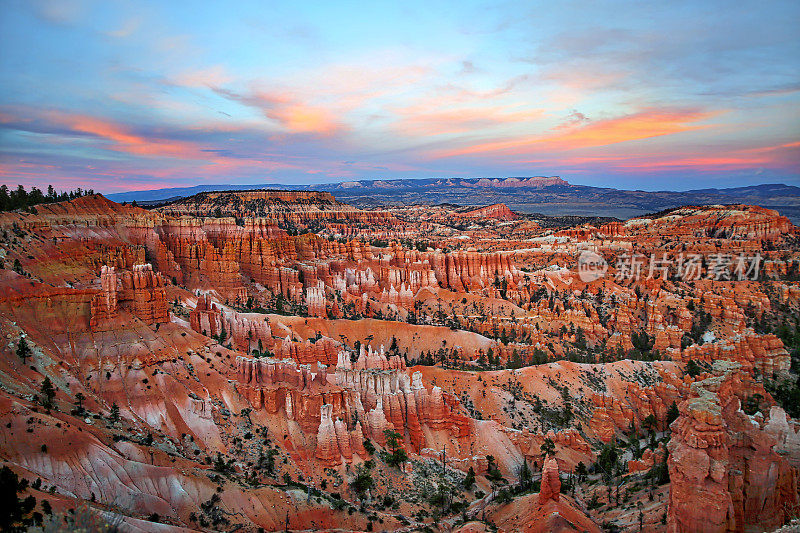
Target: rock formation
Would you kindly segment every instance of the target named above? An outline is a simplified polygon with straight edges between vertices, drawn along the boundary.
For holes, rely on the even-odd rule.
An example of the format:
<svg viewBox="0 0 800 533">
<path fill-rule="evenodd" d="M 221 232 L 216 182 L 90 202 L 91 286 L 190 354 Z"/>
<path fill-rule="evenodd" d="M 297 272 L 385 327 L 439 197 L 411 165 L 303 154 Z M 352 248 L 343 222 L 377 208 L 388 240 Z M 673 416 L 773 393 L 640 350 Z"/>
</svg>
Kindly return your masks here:
<svg viewBox="0 0 800 533">
<path fill-rule="evenodd" d="M 744 369 L 750 371 L 757 370 L 761 375 L 774 378 L 788 371 L 790 364 L 790 357 L 781 340 L 774 335 L 759 335 L 749 332 L 742 335 L 737 335 L 731 338 L 715 342 L 691 346 L 682 351 L 676 351 L 670 352 L 673 359 L 684 362 L 691 360 L 711 363 L 718 360 L 734 361 L 741 364 Z"/>
<path fill-rule="evenodd" d="M 680 416 L 672 425 L 673 435 L 668 445 L 671 486 L 669 503 L 668 530 L 675 533 L 689 531 L 712 532 L 739 531 L 754 527 L 772 529 L 779 527 L 787 517 L 785 512 L 798 504 L 796 471 L 774 449 L 778 440 L 740 410 L 740 398 L 736 395 L 743 389 L 741 367 L 736 363 L 718 361 L 714 365 L 713 375 L 692 385 L 692 396 L 680 404 Z"/>
<path fill-rule="evenodd" d="M 99 329 L 113 327 L 114 321 L 118 316 L 120 309 L 125 309 L 146 323 L 151 324 L 163 323 L 169 321 L 169 316 L 163 279 L 153 271 L 150 264 L 134 265 L 132 271 L 117 272 L 115 267 L 103 266 L 101 270 L 100 282 L 101 290 L 92 300 L 91 309 L 91 325 L 93 329 Z"/>
<path fill-rule="evenodd" d="M 128 529 L 153 530 L 152 513 L 159 513 L 162 529 L 268 530 L 289 529 L 346 531 L 433 527 L 431 497 L 439 485 L 456 487 L 452 509 L 437 505 L 444 525 L 465 514 L 464 533 L 492 521 L 502 530 L 597 531 L 601 522 L 636 531 L 641 507 L 642 530 L 687 531 L 753 531 L 777 527 L 798 510 L 796 470 L 800 465 L 800 429 L 792 403 L 798 381 L 791 365 L 799 303 L 797 229 L 773 211 L 749 206 L 688 207 L 620 222 L 584 217 L 515 216 L 502 204 L 474 210 L 444 204 L 361 209 L 345 205 L 327 193 L 279 191 L 207 193 L 152 210 L 117 204 L 97 195 L 0 214 L 0 394 L 3 463 L 29 482 L 24 495 L 51 502 L 54 512 L 81 507 L 123 513 Z M 618 479 L 627 506 L 606 505 L 606 487 L 576 479 L 576 500 L 561 492 L 559 475 L 595 463 L 612 440 L 629 441 L 653 428 L 667 437 L 670 406 L 680 406 L 667 447 L 648 448 Z M 473 503 L 491 488 L 490 460 L 514 486 L 524 460 L 542 477 L 539 494 L 498 493 L 496 500 Z M 457 180 L 441 180 L 467 190 L 565 185 L 557 179 Z M 756 256 L 762 259 L 757 279 L 735 279 L 735 263 L 714 271 L 712 258 Z M 700 255 L 695 278 L 685 281 L 676 270 L 648 269 L 647 261 L 664 257 L 673 262 Z M 578 274 L 579 257 L 587 251 L 603 255 L 609 266 L 604 276 L 587 281 Z M 385 461 L 386 430 L 396 431 L 411 460 L 396 468 Z M 368 470 L 374 483 L 366 495 L 357 490 L 357 477 Z M 644 258 L 638 277 L 626 272 L 625 259 Z M 472 467 L 476 485 L 464 491 L 461 479 Z M 668 460 L 671 484 L 654 475 Z"/>
<path fill-rule="evenodd" d="M 558 464 L 554 456 L 548 456 L 544 462 L 542 471 L 541 486 L 538 498 L 538 504 L 543 505 L 549 500 L 559 501 L 561 485 Z"/>
<path fill-rule="evenodd" d="M 460 217 L 483 219 L 483 220 L 491 218 L 502 220 L 514 220 L 518 218 L 505 204 L 499 203 L 467 211 L 459 214 Z"/>
</svg>

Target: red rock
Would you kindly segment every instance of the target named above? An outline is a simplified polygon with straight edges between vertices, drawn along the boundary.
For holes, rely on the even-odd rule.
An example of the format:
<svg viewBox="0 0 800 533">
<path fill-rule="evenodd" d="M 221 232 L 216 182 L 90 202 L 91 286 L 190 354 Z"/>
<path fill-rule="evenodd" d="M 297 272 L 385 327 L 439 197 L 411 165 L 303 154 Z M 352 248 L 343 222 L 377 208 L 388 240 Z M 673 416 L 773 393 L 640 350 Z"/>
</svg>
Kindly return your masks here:
<svg viewBox="0 0 800 533">
<path fill-rule="evenodd" d="M 627 432 L 632 427 L 640 429 L 644 420 L 651 414 L 655 417 L 659 429 L 664 429 L 667 411 L 673 402 L 677 404 L 686 392 L 686 385 L 671 374 L 665 373 L 661 376 L 665 381 L 646 388 L 633 383 L 625 384 L 623 394 L 609 395 L 592 394 L 592 402 L 594 406 L 589 426 L 596 436 L 604 442 L 610 442 L 617 432 Z"/>
<path fill-rule="evenodd" d="M 126 309 L 147 324 L 156 324 L 170 321 L 163 280 L 159 275 L 153 272 L 150 264 L 134 265 L 132 272 L 124 271 L 119 275 L 113 267 L 103 266 L 101 272 L 101 292 L 93 298 L 91 306 L 91 327 L 96 330 L 113 327 L 120 309 Z"/>
<path fill-rule="evenodd" d="M 220 311 L 207 295 L 200 295 L 195 308 L 190 314 L 190 324 L 193 330 L 210 336 L 217 336 L 221 331 L 222 323 Z"/>
<path fill-rule="evenodd" d="M 320 423 L 317 434 L 317 442 L 315 456 L 323 464 L 327 466 L 333 466 L 340 463 L 343 454 L 340 450 L 337 434 L 332 418 L 332 406 L 328 404 L 321 405 L 320 418 Z"/>
<path fill-rule="evenodd" d="M 800 431 L 750 374 L 783 379 L 789 355 L 776 336 L 754 334 L 746 325 L 772 314 L 782 317 L 799 305 L 800 293 L 789 278 L 795 267 L 790 244 L 796 230 L 774 212 L 743 206 L 688 208 L 623 223 L 550 229 L 510 217 L 503 205 L 471 213 L 498 220 L 474 225 L 449 206 L 413 206 L 386 211 L 349 208 L 324 193 L 253 193 L 208 195 L 157 211 L 118 205 L 97 196 L 37 207 L 38 213 L 0 212 L 0 227 L 7 234 L 0 273 L 0 327 L 5 338 L 0 397 L 5 461 L 25 476 L 57 487 L 53 506 L 75 507 L 95 493 L 97 503 L 139 517 L 158 511 L 171 524 L 199 528 L 189 517 L 216 492 L 202 459 L 222 453 L 234 459 L 236 471 L 261 478 L 255 489 L 231 483 L 221 494 L 220 512 L 254 528 L 283 529 L 286 512 L 292 513 L 291 529 L 364 529 L 364 517 L 292 496 L 256 468 L 252 447 L 263 428 L 282 457 L 280 470 L 317 484 L 324 468 L 369 458 L 363 440 L 384 444 L 384 429 L 397 430 L 413 460 L 445 457 L 448 467 L 484 473 L 490 454 L 512 484 L 522 459 L 539 465 L 544 438 L 554 440 L 558 460 L 546 459 L 541 494 L 487 507 L 487 518 L 504 530 L 598 530 L 579 505 L 559 491 L 558 471 L 594 462 L 598 442 L 628 435 L 653 414 L 661 431 L 671 402 L 681 403 L 681 417 L 675 422 L 670 466 L 673 480 L 669 520 L 674 531 L 729 528 L 733 531 L 773 528 L 797 506 L 795 468 L 800 467 Z M 719 282 L 702 278 L 689 285 L 672 279 L 614 280 L 621 253 L 681 253 L 763 254 L 769 295 L 761 282 Z M 558 360 L 576 352 L 578 329 L 601 362 L 627 356 L 608 348 L 632 349 L 634 335 L 647 334 L 655 352 L 675 360 L 586 364 Z M 556 431 L 531 431 L 546 420 L 518 402 L 535 394 L 553 409 L 563 404 L 561 386 L 567 386 L 574 409 L 573 426 Z M 538 348 L 551 363 L 512 370 L 474 372 L 468 367 L 491 347 L 501 365 L 517 352 L 527 363 Z M 598 250 L 610 263 L 606 278 L 586 284 L 575 272 L 576 259 L 583 250 Z M 698 383 L 683 377 L 682 364 L 690 358 L 701 361 L 734 360 L 746 371 L 703 375 Z M 681 349 L 700 308 L 709 313 L 716 340 Z M 30 402 L 44 374 L 55 382 L 57 409 L 48 414 Z M 241 312 L 247 304 L 268 306 L 278 294 L 310 316 Z M 405 366 L 423 353 L 443 354 L 466 369 Z M 406 486 L 408 473 L 375 462 L 380 481 L 394 487 Z M 631 472 L 647 470 L 663 458 L 661 451 L 627 463 Z M 538 181 L 489 179 L 481 187 L 529 187 Z M 35 353 L 26 363 L 12 353 L 24 333 Z M 737 407 L 760 393 L 760 413 L 748 418 Z M 70 415 L 80 390 L 85 407 L 103 418 Z M 648 524 L 657 524 L 664 506 L 657 499 L 648 506 Z M 113 401 L 123 418 L 115 427 L 103 422 Z M 312 227 L 315 233 L 290 235 L 278 226 Z M 616 520 L 615 510 L 594 509 L 598 521 Z M 232 437 L 240 432 L 256 437 L 240 449 Z M 384 529 L 402 527 L 391 513 L 383 513 Z M 210 217 L 216 201 L 232 216 Z M 420 506 L 403 500 L 401 513 L 408 514 Z M 350 361 L 357 340 L 364 349 Z M 152 432 L 155 446 L 140 444 Z M 19 260 L 22 274 L 7 267 Z"/>
<path fill-rule="evenodd" d="M 785 459 L 773 451 L 776 442 L 773 436 L 763 430 L 740 410 L 740 400 L 736 394 L 742 392 L 744 378 L 737 363 L 715 362 L 713 376 L 693 385 L 694 396 L 680 404 L 681 415 L 672 425 L 673 435 L 669 442 L 670 498 L 668 521 L 668 532 L 702 531 L 717 532 L 744 530 L 751 528 L 774 529 L 784 523 L 786 510 L 798 504 L 796 473 Z"/>
<path fill-rule="evenodd" d="M 554 456 L 548 456 L 543 465 L 541 482 L 541 486 L 538 498 L 538 504 L 543 505 L 549 500 L 559 501 L 561 484 L 559 474 L 558 464 Z"/>
<path fill-rule="evenodd" d="M 791 231 L 792 225 L 786 217 L 780 216 L 776 211 L 754 206 L 731 205 L 725 206 L 684 207 L 673 210 L 663 217 L 652 219 L 637 218 L 624 224 L 630 232 L 643 227 L 652 234 L 675 236 L 698 236 L 722 238 L 767 239 Z M 631 221 L 643 221 L 641 225 Z"/>
<path fill-rule="evenodd" d="M 637 472 L 643 472 L 648 471 L 654 467 L 659 462 L 663 461 L 664 451 L 660 446 L 655 453 L 649 448 L 645 450 L 640 460 L 632 459 L 628 462 L 628 472 L 632 473 Z"/>
<path fill-rule="evenodd" d="M 499 203 L 475 209 L 457 214 L 461 217 L 485 219 L 511 220 L 515 220 L 518 218 L 504 203 Z"/>
<path fill-rule="evenodd" d="M 790 357 L 781 340 L 773 334 L 763 335 L 756 334 L 750 331 L 732 338 L 719 341 L 690 346 L 682 351 L 670 351 L 672 358 L 677 361 L 686 362 L 690 360 L 701 361 L 711 363 L 718 360 L 734 361 L 741 364 L 743 368 L 749 371 L 757 370 L 762 375 L 772 378 L 788 370 L 790 365 Z"/>
</svg>

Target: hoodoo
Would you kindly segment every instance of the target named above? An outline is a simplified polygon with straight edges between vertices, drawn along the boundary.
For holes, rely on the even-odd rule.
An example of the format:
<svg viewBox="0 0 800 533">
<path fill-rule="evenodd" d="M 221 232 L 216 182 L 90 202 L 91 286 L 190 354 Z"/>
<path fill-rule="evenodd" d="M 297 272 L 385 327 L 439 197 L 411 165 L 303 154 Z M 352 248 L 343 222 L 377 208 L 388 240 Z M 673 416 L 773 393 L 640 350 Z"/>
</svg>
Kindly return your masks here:
<svg viewBox="0 0 800 533">
<path fill-rule="evenodd" d="M 505 531 L 599 531 L 603 523 L 625 531 L 712 532 L 771 530 L 790 522 L 800 508 L 796 470 L 800 464 L 796 363 L 799 299 L 797 229 L 774 211 L 744 205 L 682 208 L 626 221 L 531 219 L 500 204 L 472 210 L 450 205 L 355 208 L 324 192 L 238 191 L 205 193 L 151 209 L 117 204 L 95 194 L 0 214 L 0 331 L 6 341 L 0 348 L 0 415 L 4 477 L 28 480 L 16 497 L 37 499 L 27 517 L 48 512 L 66 524 L 77 508 L 104 522 L 112 511 L 131 530 L 257 531 L 290 529 L 391 530 L 445 527 L 458 531 L 486 531 L 490 523 Z M 587 278 L 579 263 L 590 251 L 600 274 Z M 530 184 L 490 182 L 476 188 L 534 187 Z"/>
</svg>

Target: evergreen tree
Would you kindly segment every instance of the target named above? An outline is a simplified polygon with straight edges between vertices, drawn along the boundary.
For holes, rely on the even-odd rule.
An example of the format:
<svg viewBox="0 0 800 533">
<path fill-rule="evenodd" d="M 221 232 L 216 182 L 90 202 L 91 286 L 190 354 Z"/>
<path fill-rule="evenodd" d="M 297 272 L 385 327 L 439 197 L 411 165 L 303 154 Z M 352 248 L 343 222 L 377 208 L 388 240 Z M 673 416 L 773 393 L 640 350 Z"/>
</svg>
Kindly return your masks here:
<svg viewBox="0 0 800 533">
<path fill-rule="evenodd" d="M 400 443 L 401 435 L 394 431 L 388 429 L 383 431 L 386 438 L 386 444 L 389 451 L 386 455 L 385 459 L 387 464 L 391 466 L 398 466 L 407 461 L 408 457 L 406 452 Z"/>
<path fill-rule="evenodd" d="M 475 483 L 475 472 L 472 466 L 470 466 L 462 484 L 465 489 L 470 489 Z"/>
<path fill-rule="evenodd" d="M 551 438 L 547 437 L 544 441 L 540 447 L 542 454 L 546 456 L 553 455 L 555 454 L 555 444 Z"/>
<path fill-rule="evenodd" d="M 16 351 L 16 355 L 22 359 L 23 364 L 25 364 L 27 359 L 31 356 L 32 352 L 24 336 L 19 342 Z"/>
<path fill-rule="evenodd" d="M 690 359 L 687 363 L 686 368 L 686 373 L 692 377 L 696 377 L 703 372 L 702 367 L 695 361 Z"/>
<path fill-rule="evenodd" d="M 679 411 L 675 401 L 673 401 L 670 406 L 667 413 L 666 418 L 666 424 L 668 428 L 673 421 L 677 419 L 679 415 Z"/>
<path fill-rule="evenodd" d="M 578 327 L 576 331 L 575 338 L 575 346 L 580 350 L 586 350 L 587 346 L 584 331 L 582 327 Z"/>
<path fill-rule="evenodd" d="M 644 419 L 642 423 L 642 427 L 647 429 L 653 432 L 657 429 L 657 421 L 654 415 L 651 413 Z"/>
<path fill-rule="evenodd" d="M 41 400 L 42 406 L 50 410 L 53 406 L 53 401 L 56 395 L 56 391 L 49 377 L 45 377 L 45 378 L 41 386 L 41 392 L 43 396 Z"/>
<path fill-rule="evenodd" d="M 523 457 L 523 462 L 520 468 L 518 478 L 519 476 L 519 485 L 521 490 L 526 490 L 530 485 L 532 481 L 532 472 L 528 466 L 527 461 Z"/>
<path fill-rule="evenodd" d="M 582 461 L 577 464 L 575 468 L 575 472 L 578 477 L 579 480 L 584 480 L 588 474 L 588 471 L 584 463 Z"/>
<path fill-rule="evenodd" d="M 111 423 L 115 423 L 119 421 L 120 415 L 119 406 L 115 403 L 113 403 L 111 407 L 110 413 L 109 416 L 109 420 Z"/>
<path fill-rule="evenodd" d="M 15 533 L 21 533 L 27 531 L 37 521 L 33 516 L 29 516 L 36 506 L 36 498 L 30 494 L 27 498 L 22 499 L 17 495 L 27 490 L 28 481 L 24 479 L 19 479 L 18 475 L 6 465 L 0 469 L 0 497 L 3 503 L 0 513 L 0 531 Z"/>
<path fill-rule="evenodd" d="M 495 458 L 491 455 L 486 455 L 487 463 L 487 472 L 486 476 L 493 484 L 503 481 L 503 476 L 495 462 Z"/>
<path fill-rule="evenodd" d="M 83 407 L 83 401 L 85 400 L 85 396 L 80 392 L 79 392 L 75 394 L 75 399 L 77 403 L 77 408 L 79 412 L 83 412 L 84 408 Z"/>
<path fill-rule="evenodd" d="M 80 189 L 66 193 L 57 194 L 52 185 L 48 186 L 46 196 L 38 187 L 32 187 L 29 193 L 21 184 L 11 192 L 6 185 L 0 186 L 0 211 L 7 211 L 20 209 L 25 211 L 36 212 L 32 208 L 37 205 L 69 200 L 85 195 L 94 194 L 92 190 L 83 191 Z"/>
<path fill-rule="evenodd" d="M 367 491 L 374 486 L 374 481 L 371 475 L 372 461 L 367 461 L 367 462 L 360 464 L 356 467 L 356 475 L 350 485 L 361 500 L 366 496 Z"/>
</svg>

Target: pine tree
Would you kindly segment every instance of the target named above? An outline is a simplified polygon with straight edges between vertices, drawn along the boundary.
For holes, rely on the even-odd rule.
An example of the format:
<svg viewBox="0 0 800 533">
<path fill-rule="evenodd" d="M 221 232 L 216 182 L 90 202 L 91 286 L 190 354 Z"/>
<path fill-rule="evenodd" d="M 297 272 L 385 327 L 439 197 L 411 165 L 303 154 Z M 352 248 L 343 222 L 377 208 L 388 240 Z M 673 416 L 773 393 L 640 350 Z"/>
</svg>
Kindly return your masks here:
<svg viewBox="0 0 800 533">
<path fill-rule="evenodd" d="M 110 413 L 109 416 L 109 420 L 111 423 L 115 423 L 119 421 L 120 415 L 119 406 L 115 403 L 113 403 L 111 407 Z"/>
<path fill-rule="evenodd" d="M 519 475 L 519 485 L 522 490 L 526 490 L 530 486 L 532 479 L 532 473 L 529 467 L 528 468 L 527 460 L 523 459 L 523 462 L 520 468 Z"/>
<path fill-rule="evenodd" d="M 82 404 L 85 399 L 85 397 L 81 392 L 77 392 L 75 396 L 75 399 L 77 403 L 77 408 L 79 412 L 82 412 L 84 409 Z"/>
<path fill-rule="evenodd" d="M 32 494 L 25 498 L 21 497 L 28 487 L 28 480 L 20 479 L 16 473 L 4 465 L 0 471 L 0 496 L 3 502 L 3 509 L 0 513 L 0 531 L 17 532 L 26 532 L 34 523 L 33 516 L 29 516 L 36 506 L 36 499 Z"/>
<path fill-rule="evenodd" d="M 491 482 L 495 483 L 500 482 L 503 478 L 502 474 L 496 464 L 494 456 L 490 455 L 486 455 L 487 463 L 487 472 L 486 476 Z"/>
<path fill-rule="evenodd" d="M 555 454 L 555 443 L 549 437 L 544 439 L 544 441 L 540 447 L 542 454 L 546 456 Z"/>
<path fill-rule="evenodd" d="M 16 351 L 16 355 L 22 359 L 23 364 L 27 363 L 26 362 L 27 358 L 31 356 L 32 352 L 24 336 L 19 342 Z"/>
<path fill-rule="evenodd" d="M 390 452 L 386 458 L 386 463 L 392 466 L 396 466 L 400 465 L 408 460 L 407 454 L 400 443 L 400 439 L 402 436 L 396 432 L 388 429 L 383 431 L 386 438 L 386 445 Z"/>
<path fill-rule="evenodd" d="M 49 377 L 46 377 L 41 386 L 41 392 L 43 396 L 41 402 L 43 407 L 50 410 L 53 406 L 53 401 L 55 397 L 56 393 L 55 389 Z"/>
<path fill-rule="evenodd" d="M 673 421 L 677 419 L 679 415 L 679 411 L 675 402 L 673 401 L 668 410 L 666 418 L 666 424 L 668 428 Z"/>
<path fill-rule="evenodd" d="M 686 373 L 693 377 L 693 378 L 700 374 L 703 371 L 699 364 L 695 361 L 690 359 L 687 363 L 686 368 Z"/>
<path fill-rule="evenodd" d="M 475 472 L 472 466 L 470 466 L 466 475 L 463 481 L 463 487 L 466 489 L 470 489 L 475 483 Z"/>
<path fill-rule="evenodd" d="M 644 419 L 641 426 L 653 432 L 657 429 L 657 421 L 654 415 L 651 413 Z"/>
<path fill-rule="evenodd" d="M 575 472 L 578 477 L 579 480 L 584 480 L 588 474 L 588 471 L 584 463 L 582 461 L 577 464 L 575 468 Z"/>
</svg>

